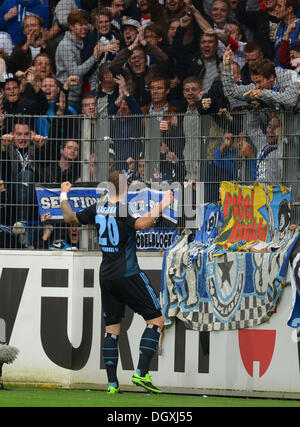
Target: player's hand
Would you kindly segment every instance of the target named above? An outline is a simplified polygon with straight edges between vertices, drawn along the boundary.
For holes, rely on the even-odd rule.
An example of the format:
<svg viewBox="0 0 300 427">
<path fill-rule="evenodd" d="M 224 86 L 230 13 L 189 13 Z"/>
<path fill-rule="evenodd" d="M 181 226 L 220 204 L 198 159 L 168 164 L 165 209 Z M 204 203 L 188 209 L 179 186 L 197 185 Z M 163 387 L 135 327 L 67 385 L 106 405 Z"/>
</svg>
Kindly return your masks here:
<svg viewBox="0 0 300 427">
<path fill-rule="evenodd" d="M 68 182 L 65 182 L 61 183 L 61 192 L 69 193 L 69 192 L 71 189 L 72 185 L 71 183 L 67 181 Z"/>
</svg>

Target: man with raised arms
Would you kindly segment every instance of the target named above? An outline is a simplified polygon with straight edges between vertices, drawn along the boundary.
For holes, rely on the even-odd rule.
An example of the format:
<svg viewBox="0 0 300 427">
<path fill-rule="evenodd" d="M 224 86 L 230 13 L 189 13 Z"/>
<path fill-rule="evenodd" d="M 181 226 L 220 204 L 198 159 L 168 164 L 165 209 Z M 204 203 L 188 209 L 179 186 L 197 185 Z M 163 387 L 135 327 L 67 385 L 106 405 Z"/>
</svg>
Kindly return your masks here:
<svg viewBox="0 0 300 427">
<path fill-rule="evenodd" d="M 121 392 L 117 377 L 118 349 L 118 339 L 120 332 L 120 323 L 127 305 L 144 318 L 147 324 L 140 341 L 138 366 L 132 377 L 132 382 L 154 393 L 162 393 L 153 383 L 149 370 L 150 363 L 157 350 L 161 331 L 165 322 L 161 312 L 159 300 L 146 275 L 139 267 L 136 254 L 136 244 L 135 235 L 137 230 L 143 230 L 149 228 L 161 214 L 174 200 L 172 190 L 166 191 L 161 201 L 149 213 L 135 219 L 126 202 L 127 188 L 126 175 L 116 170 L 109 176 L 109 200 L 101 200 L 80 212 L 74 213 L 68 201 L 68 194 L 72 185 L 68 182 L 61 183 L 61 207 L 65 222 L 69 224 L 95 224 L 99 234 L 99 244 L 102 250 L 103 257 L 100 269 L 100 278 L 101 298 L 106 328 L 103 349 L 103 353 L 108 379 L 108 393 L 113 394 Z"/>
</svg>

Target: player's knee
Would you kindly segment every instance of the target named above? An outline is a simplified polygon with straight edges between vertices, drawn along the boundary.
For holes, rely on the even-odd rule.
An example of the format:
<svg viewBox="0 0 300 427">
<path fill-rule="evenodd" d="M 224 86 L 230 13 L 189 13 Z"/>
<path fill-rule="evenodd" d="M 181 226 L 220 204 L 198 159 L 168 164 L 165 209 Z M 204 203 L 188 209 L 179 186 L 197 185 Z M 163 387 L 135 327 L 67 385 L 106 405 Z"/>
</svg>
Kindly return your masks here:
<svg viewBox="0 0 300 427">
<path fill-rule="evenodd" d="M 147 324 L 153 324 L 159 327 L 161 328 L 159 329 L 163 329 L 164 325 L 164 318 L 165 317 L 161 316 L 154 319 L 152 319 L 148 321 L 147 320 Z"/>
<path fill-rule="evenodd" d="M 105 332 L 110 333 L 116 335 L 120 335 L 120 324 L 115 324 L 111 325 L 107 325 L 105 328 Z"/>
</svg>

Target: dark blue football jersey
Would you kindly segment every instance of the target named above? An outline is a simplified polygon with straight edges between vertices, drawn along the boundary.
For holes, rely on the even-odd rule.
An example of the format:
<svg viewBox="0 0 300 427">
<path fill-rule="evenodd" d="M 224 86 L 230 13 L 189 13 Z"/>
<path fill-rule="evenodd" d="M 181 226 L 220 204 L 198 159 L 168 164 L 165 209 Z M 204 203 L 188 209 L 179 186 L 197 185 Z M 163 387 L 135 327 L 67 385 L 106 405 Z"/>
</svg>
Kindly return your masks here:
<svg viewBox="0 0 300 427">
<path fill-rule="evenodd" d="M 81 211 L 76 213 L 78 219 L 81 224 L 95 224 L 98 231 L 99 239 L 99 245 L 102 251 L 103 257 L 100 269 L 100 276 L 104 279 L 115 279 L 121 277 L 128 277 L 137 274 L 141 271 L 138 264 L 136 253 L 136 235 L 135 226 L 136 218 L 133 217 L 125 204 L 107 202 L 103 203 L 99 202 Z"/>
</svg>

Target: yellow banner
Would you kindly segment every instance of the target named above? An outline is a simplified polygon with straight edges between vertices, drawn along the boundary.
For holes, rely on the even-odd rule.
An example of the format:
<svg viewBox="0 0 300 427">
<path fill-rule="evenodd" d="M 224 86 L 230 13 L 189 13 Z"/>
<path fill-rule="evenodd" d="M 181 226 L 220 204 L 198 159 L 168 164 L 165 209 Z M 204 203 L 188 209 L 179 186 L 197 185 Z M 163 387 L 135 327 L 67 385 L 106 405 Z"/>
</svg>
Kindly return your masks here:
<svg viewBox="0 0 300 427">
<path fill-rule="evenodd" d="M 225 181 L 221 183 L 220 190 L 222 207 L 222 211 L 224 216 L 224 221 L 222 229 L 216 239 L 217 247 L 223 246 L 226 250 L 236 243 L 244 244 L 258 240 L 266 242 L 268 238 L 269 232 L 268 223 L 259 210 L 268 204 L 267 197 L 263 184 L 258 183 L 256 186 L 244 186 Z"/>
</svg>

